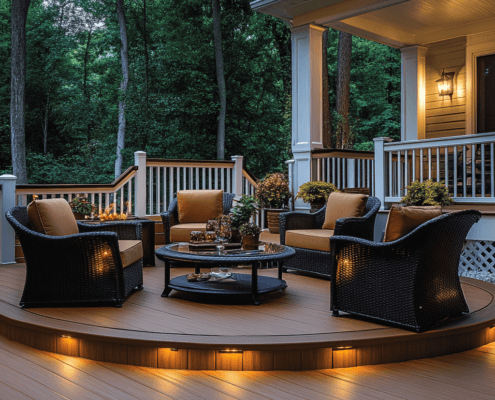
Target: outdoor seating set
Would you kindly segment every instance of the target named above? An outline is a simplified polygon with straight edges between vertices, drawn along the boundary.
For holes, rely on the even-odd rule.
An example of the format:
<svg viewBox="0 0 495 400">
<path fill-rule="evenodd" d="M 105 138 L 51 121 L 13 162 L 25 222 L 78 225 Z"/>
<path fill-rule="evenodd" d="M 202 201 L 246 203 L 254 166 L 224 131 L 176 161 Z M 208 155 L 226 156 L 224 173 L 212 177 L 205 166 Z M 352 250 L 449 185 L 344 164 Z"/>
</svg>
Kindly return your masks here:
<svg viewBox="0 0 495 400">
<path fill-rule="evenodd" d="M 258 294 L 287 288 L 287 284 L 282 279 L 282 270 L 291 269 L 323 275 L 331 279 L 331 309 L 334 316 L 344 312 L 385 322 L 420 331 L 427 329 L 442 320 L 469 312 L 458 277 L 458 263 L 468 231 L 482 216 L 478 211 L 468 210 L 443 215 L 439 207 L 391 207 L 382 243 L 373 242 L 374 224 L 381 203 L 377 198 L 360 194 L 331 193 L 326 206 L 314 214 L 288 212 L 280 215 L 280 245 L 267 245 L 258 251 L 225 253 L 217 251 L 199 253 L 182 249 L 176 242 L 188 242 L 192 231 L 204 231 L 208 220 L 229 213 L 235 195 L 219 191 L 181 191 L 162 215 L 166 245 L 156 251 L 157 257 L 165 262 L 165 288 L 162 296 L 167 297 L 172 289 L 195 293 L 252 295 L 255 303 L 259 303 Z M 75 221 L 67 202 L 62 199 L 35 201 L 27 207 L 16 207 L 6 213 L 7 219 L 14 228 L 24 251 L 27 271 L 25 288 L 21 301 L 23 307 L 111 304 L 120 306 L 133 289 L 143 289 L 142 230 L 139 221 L 115 224 L 90 225 Z M 171 261 L 192 263 L 197 273 L 204 266 L 251 264 L 251 274 L 232 274 L 225 284 L 214 281 L 205 286 L 200 282 L 188 282 L 184 276 L 170 279 Z M 257 272 L 261 265 L 278 268 L 278 278 L 261 277 Z"/>
</svg>

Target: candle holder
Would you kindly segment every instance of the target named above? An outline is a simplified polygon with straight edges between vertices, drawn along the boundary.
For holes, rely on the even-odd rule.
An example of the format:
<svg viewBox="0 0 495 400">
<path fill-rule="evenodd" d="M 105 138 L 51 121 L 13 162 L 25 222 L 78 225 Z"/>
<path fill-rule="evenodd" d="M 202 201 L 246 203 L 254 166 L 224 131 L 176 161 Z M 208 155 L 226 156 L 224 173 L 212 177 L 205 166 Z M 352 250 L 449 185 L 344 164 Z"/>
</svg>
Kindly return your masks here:
<svg viewBox="0 0 495 400">
<path fill-rule="evenodd" d="M 210 242 L 214 242 L 216 237 L 216 233 L 213 231 L 206 231 L 204 236 L 205 240 L 205 241 Z"/>
<path fill-rule="evenodd" d="M 190 241 L 196 242 L 200 242 L 204 240 L 205 240 L 205 232 L 199 231 L 191 231 L 190 236 Z"/>
</svg>

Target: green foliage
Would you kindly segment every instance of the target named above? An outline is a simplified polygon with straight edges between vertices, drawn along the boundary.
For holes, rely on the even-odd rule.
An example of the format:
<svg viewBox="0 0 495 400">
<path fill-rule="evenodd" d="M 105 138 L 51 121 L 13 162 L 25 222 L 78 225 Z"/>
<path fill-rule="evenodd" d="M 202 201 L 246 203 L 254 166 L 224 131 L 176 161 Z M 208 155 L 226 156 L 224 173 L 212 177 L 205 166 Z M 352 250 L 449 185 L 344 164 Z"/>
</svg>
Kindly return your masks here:
<svg viewBox="0 0 495 400">
<path fill-rule="evenodd" d="M 258 211 L 259 207 L 259 200 L 253 196 L 242 195 L 240 200 L 233 200 L 237 202 L 236 203 L 233 208 L 231 214 L 231 227 L 234 229 L 238 229 L 242 224 L 247 223 L 252 216 Z"/>
<path fill-rule="evenodd" d="M 92 211 L 93 212 L 96 211 L 96 206 L 90 203 L 87 197 L 82 196 L 78 196 L 73 199 L 72 200 L 69 204 L 73 212 L 74 213 L 78 213 L 84 215 L 90 215 Z"/>
<path fill-rule="evenodd" d="M 253 223 L 246 223 L 242 225 L 241 225 L 239 229 L 240 232 L 242 236 L 256 236 L 260 234 L 261 230 L 261 228 L 257 225 Z"/>
<path fill-rule="evenodd" d="M 415 181 L 409 186 L 407 186 L 407 195 L 401 199 L 400 205 L 413 206 L 445 206 L 454 204 L 454 200 L 449 196 L 448 189 L 443 182 L 435 182 L 431 180 L 427 180 L 423 182 Z"/>
<path fill-rule="evenodd" d="M 266 176 L 264 180 L 260 181 L 257 188 L 256 195 L 263 207 L 276 209 L 287 208 L 291 195 L 288 179 L 283 173 L 273 173 Z"/>
<path fill-rule="evenodd" d="M 327 201 L 329 194 L 335 191 L 339 192 L 337 188 L 334 184 L 320 181 L 315 181 L 313 182 L 308 182 L 300 186 L 299 191 L 296 196 L 296 199 L 299 198 L 303 199 L 304 202 L 309 203 L 316 201 Z"/>
</svg>

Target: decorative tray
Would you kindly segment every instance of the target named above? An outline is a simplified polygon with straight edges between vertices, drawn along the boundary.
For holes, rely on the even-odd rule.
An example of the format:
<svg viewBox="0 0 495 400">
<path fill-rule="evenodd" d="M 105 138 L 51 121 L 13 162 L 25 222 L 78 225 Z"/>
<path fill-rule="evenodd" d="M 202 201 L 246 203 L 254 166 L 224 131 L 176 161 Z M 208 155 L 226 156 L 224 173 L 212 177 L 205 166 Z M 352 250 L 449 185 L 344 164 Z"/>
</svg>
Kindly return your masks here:
<svg viewBox="0 0 495 400">
<path fill-rule="evenodd" d="M 213 242 L 189 242 L 189 250 L 192 251 L 213 251 L 217 250 L 217 246 L 221 244 L 219 243 Z M 225 250 L 235 249 L 239 249 L 243 246 L 242 245 L 241 243 L 224 243 L 226 244 L 222 244 L 224 246 Z"/>
</svg>

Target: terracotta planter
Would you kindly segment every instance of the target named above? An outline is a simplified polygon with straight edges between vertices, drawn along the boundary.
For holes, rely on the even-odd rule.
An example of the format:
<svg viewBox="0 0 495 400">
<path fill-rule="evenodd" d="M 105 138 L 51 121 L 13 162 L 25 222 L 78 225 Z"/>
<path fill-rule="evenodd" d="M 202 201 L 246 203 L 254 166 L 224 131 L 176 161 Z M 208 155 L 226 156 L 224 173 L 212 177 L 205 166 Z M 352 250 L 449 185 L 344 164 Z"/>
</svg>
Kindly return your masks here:
<svg viewBox="0 0 495 400">
<path fill-rule="evenodd" d="M 326 202 L 327 201 L 323 199 L 321 200 L 312 201 L 310 202 L 311 208 L 311 213 L 314 213 L 318 211 L 325 206 Z"/>
<path fill-rule="evenodd" d="M 77 212 L 74 212 L 73 214 L 76 220 L 83 220 L 85 219 L 85 215 Z"/>
<path fill-rule="evenodd" d="M 267 212 L 267 222 L 268 228 L 270 233 L 274 234 L 278 234 L 280 232 L 279 225 L 279 214 L 283 213 L 284 212 L 288 212 L 288 210 L 284 209 L 268 209 Z"/>
<path fill-rule="evenodd" d="M 259 234 L 255 236 L 248 235 L 250 236 L 242 236 L 243 249 L 246 250 L 257 250 L 259 245 Z"/>
</svg>

